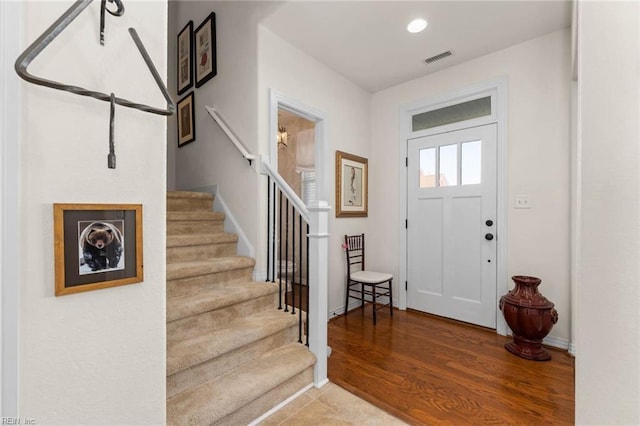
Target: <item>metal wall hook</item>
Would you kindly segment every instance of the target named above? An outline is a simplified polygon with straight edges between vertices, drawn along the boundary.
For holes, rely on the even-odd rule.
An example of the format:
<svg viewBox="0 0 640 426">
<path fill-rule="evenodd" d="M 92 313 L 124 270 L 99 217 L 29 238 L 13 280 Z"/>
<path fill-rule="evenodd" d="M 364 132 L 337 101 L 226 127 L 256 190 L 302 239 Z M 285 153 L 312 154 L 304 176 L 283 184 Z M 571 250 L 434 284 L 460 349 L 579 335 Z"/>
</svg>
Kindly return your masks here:
<svg viewBox="0 0 640 426">
<path fill-rule="evenodd" d="M 143 59 L 162 94 L 167 104 L 166 109 L 158 108 L 116 97 L 112 92 L 109 96 L 104 93 L 58 82 L 35 76 L 29 73 L 27 69 L 31 62 L 94 0 L 78 0 L 64 13 L 16 59 L 15 68 L 18 75 L 27 82 L 71 93 L 82 96 L 86 96 L 111 103 L 112 114 L 111 121 L 113 127 L 113 113 L 115 104 L 155 114 L 167 116 L 173 115 L 175 111 L 175 104 L 170 95 L 148 53 L 134 28 L 128 30 Z M 102 0 L 103 9 L 115 16 L 121 16 L 124 12 L 124 7 L 121 0 L 107 0 L 116 4 L 117 10 L 113 12 L 106 8 L 106 0 Z M 112 162 L 109 158 L 109 165 L 113 164 L 115 169 L 115 153 Z"/>
<path fill-rule="evenodd" d="M 65 84 L 35 76 L 28 72 L 27 67 L 77 16 L 94 0 L 78 0 L 19 56 L 15 64 L 15 70 L 22 79 L 31 83 L 84 96 L 92 97 L 103 101 L 110 102 L 110 95 L 76 86 Z M 125 99 L 115 97 L 115 103 L 119 105 L 161 115 L 169 116 L 175 112 L 175 105 L 164 84 L 135 29 L 129 27 L 129 32 L 163 96 L 167 103 L 167 108 L 163 109 L 133 102 Z"/>
<path fill-rule="evenodd" d="M 116 169 L 116 163 L 114 135 L 115 129 L 115 97 L 114 93 L 111 93 L 110 98 L 110 116 L 109 139 L 108 168 L 112 169 Z"/>
<path fill-rule="evenodd" d="M 100 24 L 100 44 L 104 46 L 104 38 L 105 16 L 105 11 L 109 12 L 112 16 L 121 17 L 124 13 L 124 6 L 121 0 L 108 0 L 110 4 L 111 3 L 115 3 L 117 8 L 115 11 L 113 11 L 107 8 L 107 0 L 102 0 L 101 1 Z"/>
</svg>

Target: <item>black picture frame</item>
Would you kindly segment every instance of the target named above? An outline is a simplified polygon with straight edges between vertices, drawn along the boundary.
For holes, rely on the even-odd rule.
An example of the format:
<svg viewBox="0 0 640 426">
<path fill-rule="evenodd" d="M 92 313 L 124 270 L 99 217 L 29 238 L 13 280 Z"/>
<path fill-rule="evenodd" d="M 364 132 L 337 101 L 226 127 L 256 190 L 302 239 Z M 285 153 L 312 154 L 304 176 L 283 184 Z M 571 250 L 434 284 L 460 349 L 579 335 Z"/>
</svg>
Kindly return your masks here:
<svg viewBox="0 0 640 426">
<path fill-rule="evenodd" d="M 195 141 L 196 135 L 194 108 L 194 92 L 192 91 L 178 102 L 177 107 L 177 114 L 176 114 L 178 125 L 177 124 L 178 134 L 178 148 Z"/>
<path fill-rule="evenodd" d="M 193 66 L 194 48 L 193 25 L 193 21 L 189 21 L 179 33 L 177 37 L 177 61 L 177 91 L 178 95 L 182 95 L 193 86 Z"/>
<path fill-rule="evenodd" d="M 196 88 L 200 87 L 215 76 L 217 72 L 216 32 L 216 17 L 213 11 L 196 29 L 194 33 L 195 79 Z"/>
<path fill-rule="evenodd" d="M 57 203 L 53 205 L 54 227 L 55 295 L 59 296 L 136 283 L 143 281 L 142 204 L 63 204 Z"/>
</svg>

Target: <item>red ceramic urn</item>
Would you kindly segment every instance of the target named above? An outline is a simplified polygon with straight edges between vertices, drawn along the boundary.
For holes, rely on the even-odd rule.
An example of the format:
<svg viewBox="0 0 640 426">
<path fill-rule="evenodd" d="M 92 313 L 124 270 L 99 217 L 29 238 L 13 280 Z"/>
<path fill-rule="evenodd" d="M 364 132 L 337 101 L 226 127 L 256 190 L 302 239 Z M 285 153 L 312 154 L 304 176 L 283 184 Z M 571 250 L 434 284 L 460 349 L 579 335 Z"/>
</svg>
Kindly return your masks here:
<svg viewBox="0 0 640 426">
<path fill-rule="evenodd" d="M 506 349 L 513 354 L 527 359 L 539 361 L 546 361 L 551 359 L 551 355 L 542 345 L 542 341 L 558 321 L 558 313 L 554 308 L 554 304 L 545 298 L 538 290 L 541 280 L 535 277 L 527 276 L 513 276 L 512 279 L 515 283 L 515 287 L 500 299 L 499 306 L 509 327 L 513 333 L 513 340 L 505 345 Z"/>
</svg>

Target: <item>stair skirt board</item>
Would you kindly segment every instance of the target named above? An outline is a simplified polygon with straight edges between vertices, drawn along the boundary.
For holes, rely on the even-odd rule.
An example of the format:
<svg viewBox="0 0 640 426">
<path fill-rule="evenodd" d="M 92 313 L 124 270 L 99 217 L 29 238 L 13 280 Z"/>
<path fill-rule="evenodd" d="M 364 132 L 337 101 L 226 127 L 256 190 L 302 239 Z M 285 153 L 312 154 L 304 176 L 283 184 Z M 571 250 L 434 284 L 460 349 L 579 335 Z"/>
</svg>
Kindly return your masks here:
<svg viewBox="0 0 640 426">
<path fill-rule="evenodd" d="M 224 213 L 225 217 L 225 230 L 228 232 L 237 234 L 239 239 L 238 244 L 238 254 L 245 256 L 255 258 L 255 249 L 249 240 L 224 200 L 222 195 L 219 190 L 218 185 L 211 185 L 192 189 L 192 191 L 202 193 L 208 193 L 213 194 L 214 198 L 213 206 L 214 210 Z"/>
<path fill-rule="evenodd" d="M 252 281 L 255 262 L 252 258 L 240 255 L 238 247 L 242 245 L 243 236 L 227 228 L 229 215 L 212 211 L 212 206 L 223 204 L 210 193 L 168 192 L 167 200 L 167 423 L 178 425 L 195 425 L 206 424 L 229 425 L 246 424 L 280 406 L 302 390 L 307 390 L 313 382 L 314 355 L 303 345 L 297 342 L 299 315 L 277 309 L 278 285 Z M 242 252 L 253 253 L 253 248 L 246 245 Z"/>
</svg>

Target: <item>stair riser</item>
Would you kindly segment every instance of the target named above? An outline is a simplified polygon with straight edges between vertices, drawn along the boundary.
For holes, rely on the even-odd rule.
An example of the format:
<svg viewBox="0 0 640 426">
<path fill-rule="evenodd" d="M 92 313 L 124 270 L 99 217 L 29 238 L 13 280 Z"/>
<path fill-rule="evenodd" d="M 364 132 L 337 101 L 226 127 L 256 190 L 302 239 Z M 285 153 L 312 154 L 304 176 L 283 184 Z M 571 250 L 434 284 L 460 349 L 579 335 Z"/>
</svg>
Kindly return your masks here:
<svg viewBox="0 0 640 426">
<path fill-rule="evenodd" d="M 296 326 L 292 326 L 272 335 L 251 344 L 221 355 L 208 361 L 194 366 L 171 375 L 167 377 L 167 399 L 183 391 L 197 386 L 212 379 L 220 376 L 246 362 L 259 356 L 264 353 L 286 344 L 297 341 L 298 335 Z"/>
<path fill-rule="evenodd" d="M 247 424 L 261 416 L 283 401 L 290 397 L 313 382 L 313 367 L 310 367 L 283 383 L 226 417 L 214 423 L 217 426 L 231 426 Z"/>
<path fill-rule="evenodd" d="M 187 198 L 167 198 L 167 211 L 191 211 L 200 210 L 211 211 L 213 208 L 213 199 Z"/>
<path fill-rule="evenodd" d="M 224 232 L 224 221 L 167 221 L 167 235 L 192 235 L 200 233 L 209 234 L 221 233 Z"/>
<path fill-rule="evenodd" d="M 231 321 L 236 318 L 241 318 L 256 312 L 271 309 L 277 309 L 278 298 L 276 293 L 252 299 L 237 304 L 191 316 L 167 323 L 167 340 L 170 341 L 175 338 L 187 338 L 192 336 L 197 327 L 215 328 L 223 325 Z"/>
<path fill-rule="evenodd" d="M 225 243 L 193 246 L 175 247 L 167 248 L 167 263 L 173 263 L 193 261 L 205 260 L 217 257 L 234 256 L 237 251 L 237 243 L 233 242 L 234 243 Z"/>
<path fill-rule="evenodd" d="M 238 269 L 210 274 L 202 275 L 167 281 L 167 297 L 192 295 L 204 290 L 231 283 L 245 282 L 251 279 L 253 268 L 242 268 Z"/>
</svg>

